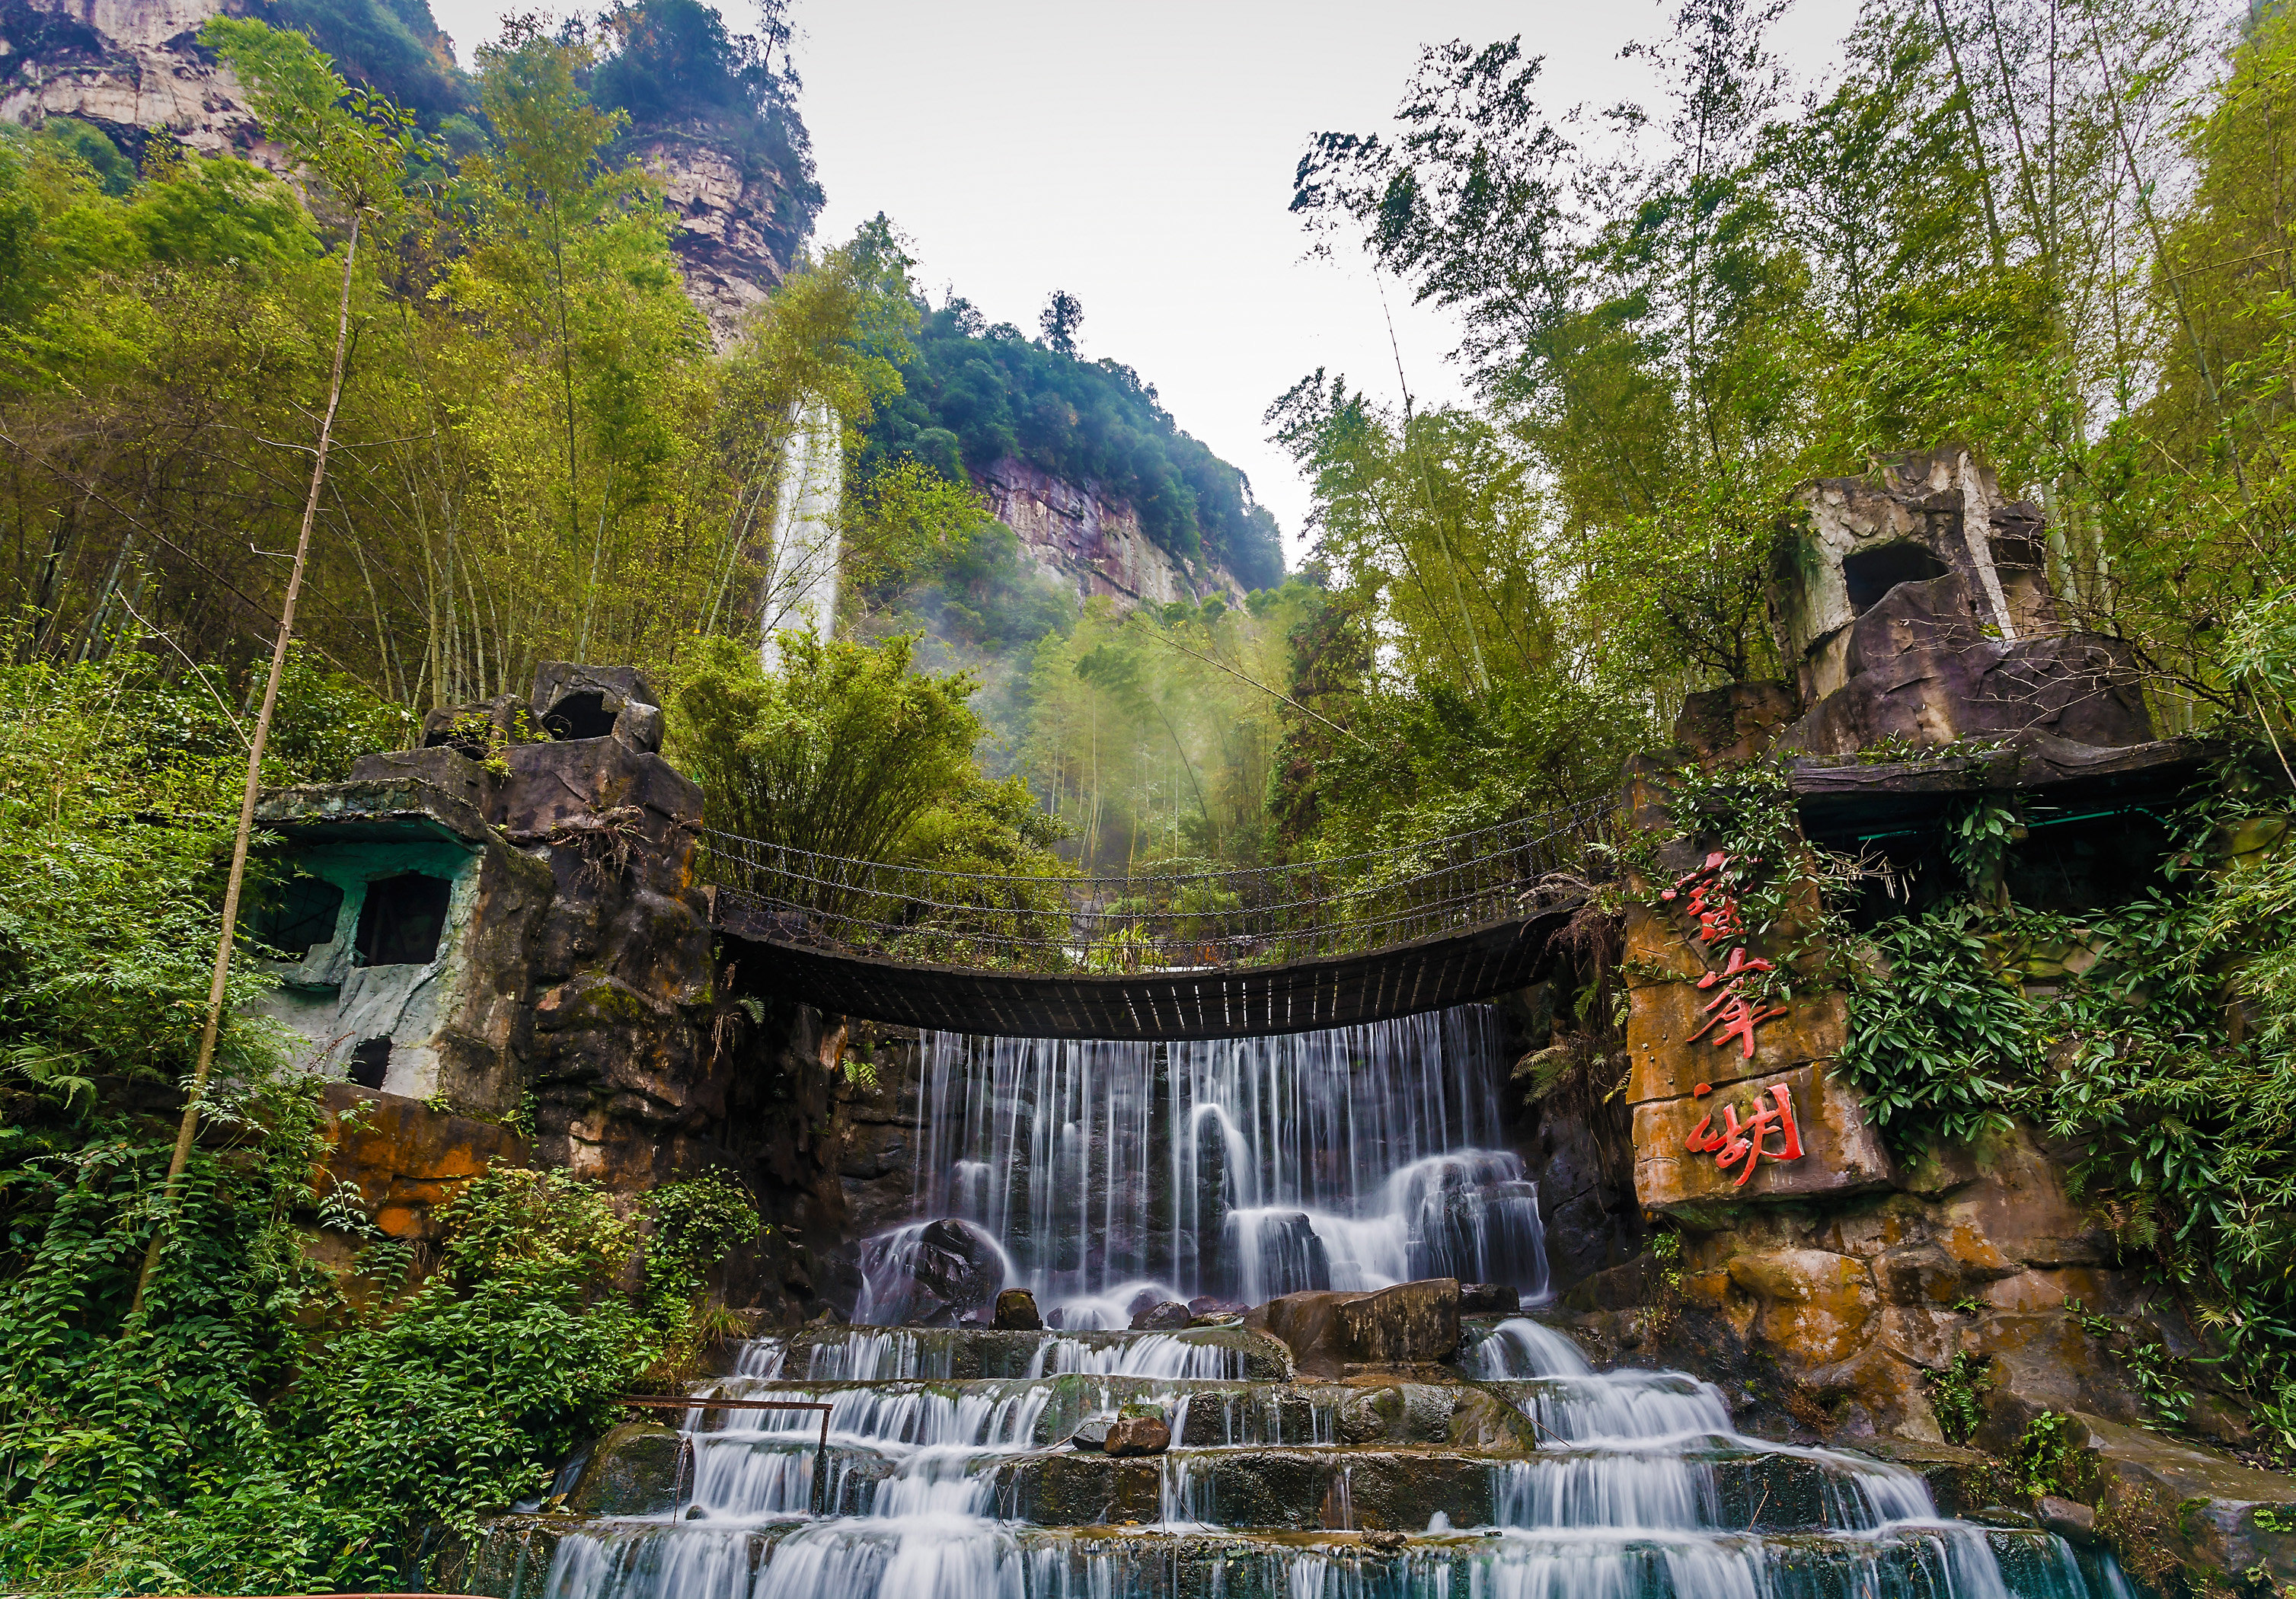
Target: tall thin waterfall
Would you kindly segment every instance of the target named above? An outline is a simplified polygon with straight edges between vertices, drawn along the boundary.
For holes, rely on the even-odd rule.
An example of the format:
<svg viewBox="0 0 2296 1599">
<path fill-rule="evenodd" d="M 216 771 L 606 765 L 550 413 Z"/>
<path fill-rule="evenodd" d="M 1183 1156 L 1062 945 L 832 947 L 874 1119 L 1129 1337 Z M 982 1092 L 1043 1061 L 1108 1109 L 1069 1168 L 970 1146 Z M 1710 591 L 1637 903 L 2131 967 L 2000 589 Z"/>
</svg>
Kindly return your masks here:
<svg viewBox="0 0 2296 1599">
<path fill-rule="evenodd" d="M 841 546 L 842 419 L 825 401 L 808 398 L 791 407 L 791 433 L 783 447 L 773 521 L 770 566 L 762 605 L 761 660 L 769 673 L 778 665 L 777 631 L 810 629 L 824 640 L 832 636 L 835 622 Z"/>
<path fill-rule="evenodd" d="M 1159 1044 L 925 1036 L 919 1132 L 918 1217 L 957 1216 L 981 1226 L 1004 1247 L 1010 1276 L 1070 1329 L 1124 1326 L 1140 1293 L 1185 1300 L 1203 1293 L 1253 1304 L 1295 1290 L 1374 1288 L 1431 1275 L 1510 1283 L 1533 1300 L 1545 1293 L 1546 1268 L 1535 1187 L 1502 1143 L 1500 1030 L 1491 1007 L 1471 1006 L 1395 1021 L 1277 1037 Z M 879 1283 L 898 1257 L 899 1234 L 887 1234 L 864 1258 L 873 1281 L 856 1318 L 891 1308 Z"/>
</svg>

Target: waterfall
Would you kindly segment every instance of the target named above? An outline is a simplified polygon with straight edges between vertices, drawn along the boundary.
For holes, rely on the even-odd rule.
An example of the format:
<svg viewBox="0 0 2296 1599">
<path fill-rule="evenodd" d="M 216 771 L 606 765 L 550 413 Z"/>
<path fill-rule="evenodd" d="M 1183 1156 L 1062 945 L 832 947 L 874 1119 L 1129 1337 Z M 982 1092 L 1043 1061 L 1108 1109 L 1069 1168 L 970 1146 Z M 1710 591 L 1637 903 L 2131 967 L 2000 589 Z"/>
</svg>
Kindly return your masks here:
<svg viewBox="0 0 2296 1599">
<path fill-rule="evenodd" d="M 1149 1333 L 1091 1329 L 1134 1286 L 1362 1284 L 1425 1270 L 1543 1286 L 1546 1271 L 1530 1185 L 1498 1144 L 1496 1029 L 1488 1011 L 1464 1010 L 1414 1022 L 1241 1044 L 1129 1046 L 928 1037 L 920 1212 L 960 1212 L 996 1237 L 1006 1273 L 1055 1296 L 1070 1324 L 1029 1333 L 975 1327 L 814 1326 L 742 1345 L 728 1376 L 701 1382 L 676 1430 L 621 1429 L 560 1472 L 554 1513 L 538 1499 L 492 1523 L 464 1588 L 515 1599 L 2129 1599 L 2117 1566 L 2036 1528 L 1946 1519 L 1914 1471 L 1845 1451 L 1779 1444 L 1736 1433 L 1719 1390 L 1682 1372 L 1592 1369 L 1567 1334 L 1529 1317 L 1470 1317 L 1451 1367 L 1302 1381 L 1283 1343 L 1235 1324 Z M 1086 1429 L 1130 1406 L 1162 1414 L 1171 1447 L 1152 1458 L 1110 1457 Z M 817 1408 L 742 1409 L 756 1399 Z"/>
<path fill-rule="evenodd" d="M 1283 1037 L 1205 1042 L 1129 1043 L 924 1035 L 917 1215 L 959 1217 L 982 1226 L 1004 1250 L 1008 1283 L 1029 1288 L 1055 1324 L 1072 1329 L 1124 1327 L 1141 1295 L 1185 1300 L 1202 1295 L 1250 1303 L 1306 1289 L 1368 1289 L 1437 1275 L 1511 1284 L 1533 1301 L 1546 1293 L 1546 1264 L 1535 1191 L 1516 1155 L 1503 1149 L 1501 1029 L 1494 1009 L 1479 1005 L 1392 1021 Z M 895 1301 L 873 1281 L 856 1320 Z"/>
<path fill-rule="evenodd" d="M 820 639 L 831 638 L 835 626 L 841 540 L 842 419 L 825 401 L 812 398 L 792 406 L 789 417 L 791 432 L 783 450 L 771 533 L 770 565 L 762 603 L 761 659 L 768 674 L 779 666 L 778 631 L 811 629 Z"/>
</svg>

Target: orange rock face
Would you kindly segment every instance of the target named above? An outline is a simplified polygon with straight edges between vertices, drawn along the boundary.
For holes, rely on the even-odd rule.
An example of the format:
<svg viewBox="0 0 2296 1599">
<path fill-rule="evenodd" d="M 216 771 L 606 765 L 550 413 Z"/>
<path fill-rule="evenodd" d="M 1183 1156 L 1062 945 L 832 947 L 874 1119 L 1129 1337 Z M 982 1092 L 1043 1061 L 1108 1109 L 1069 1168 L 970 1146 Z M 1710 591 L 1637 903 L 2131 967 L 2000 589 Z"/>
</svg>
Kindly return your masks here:
<svg viewBox="0 0 2296 1599">
<path fill-rule="evenodd" d="M 1667 1211 L 1711 1209 L 1714 1205 L 1781 1200 L 1883 1187 L 1890 1182 L 1891 1165 L 1855 1093 L 1832 1082 L 1822 1062 L 1748 1078 L 1701 1097 L 1685 1095 L 1638 1103 L 1633 1109 L 1636 1197 L 1644 1209 Z M 1792 1161 L 1770 1157 L 1784 1145 L 1775 1129 L 1764 1139 L 1765 1153 L 1748 1174 L 1741 1162 L 1722 1168 L 1713 1153 L 1686 1148 L 1687 1139 L 1709 1117 L 1715 1132 L 1724 1128 L 1726 1105 L 1745 1119 L 1758 1100 L 1774 1105 L 1773 1089 L 1784 1086 L 1794 1111 L 1801 1155 Z"/>
<path fill-rule="evenodd" d="M 436 1216 L 471 1181 L 493 1165 L 519 1166 L 532 1164 L 529 1141 L 498 1124 L 433 1110 L 424 1103 L 336 1082 L 326 1086 L 330 1149 L 323 1168 L 332 1180 L 357 1187 L 374 1211 L 376 1225 L 390 1237 L 436 1243 L 443 1234 Z M 362 1107 L 364 1112 L 345 1121 L 339 1113 Z"/>
</svg>

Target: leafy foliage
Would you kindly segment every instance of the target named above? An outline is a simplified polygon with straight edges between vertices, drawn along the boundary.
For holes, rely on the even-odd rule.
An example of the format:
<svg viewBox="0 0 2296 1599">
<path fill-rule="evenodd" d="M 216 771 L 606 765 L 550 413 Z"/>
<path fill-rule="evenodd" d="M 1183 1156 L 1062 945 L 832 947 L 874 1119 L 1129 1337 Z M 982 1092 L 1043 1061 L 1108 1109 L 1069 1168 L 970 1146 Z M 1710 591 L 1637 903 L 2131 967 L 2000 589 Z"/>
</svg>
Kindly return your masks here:
<svg viewBox="0 0 2296 1599">
<path fill-rule="evenodd" d="M 1031 342 L 1005 324 L 983 332 L 977 314 L 960 300 L 924 316 L 913 355 L 902 368 L 903 395 L 885 406 L 868 428 L 869 460 L 906 455 L 952 479 L 1012 457 L 1073 482 L 1090 482 L 1135 512 L 1148 538 L 1177 556 L 1216 558 L 1248 588 L 1273 587 L 1283 579 L 1282 554 L 1273 518 L 1253 502 L 1244 476 L 1177 427 L 1136 372 L 1111 360 L 1087 362 L 1051 346 Z M 1061 324 L 1069 337 L 1075 322 Z"/>
<path fill-rule="evenodd" d="M 1962 1145 L 2011 1128 L 2013 1114 L 2030 1104 L 2023 1088 L 2039 1065 L 2032 1013 L 1974 921 L 1977 914 L 1964 905 L 1885 926 L 1873 941 L 1878 962 L 1856 982 L 1848 1037 L 1837 1063 L 1846 1081 L 1859 1090 L 1874 1122 L 1899 1147 L 1916 1151 L 1932 1140 Z"/>
<path fill-rule="evenodd" d="M 86 1103 L 100 1077 L 173 1079 L 188 1070 L 205 1006 L 222 881 L 247 756 L 241 729 L 224 701 L 229 679 L 211 668 L 173 678 L 153 657 L 125 652 L 97 665 L 0 667 L 0 1089 L 21 1082 Z M 402 742 L 412 719 L 299 655 L 291 657 L 265 764 L 267 781 L 287 783 L 337 777 L 355 755 Z M 254 1071 L 272 1059 L 274 1045 L 258 1022 L 234 1013 L 219 1041 L 226 1073 Z M 234 1005 L 255 996 L 266 980 L 242 966 L 234 973 Z"/>
<path fill-rule="evenodd" d="M 347 78 L 391 98 L 433 120 L 474 109 L 470 82 L 457 68 L 447 37 L 438 26 L 427 0 L 269 0 L 256 9 L 257 16 L 276 28 L 300 33 L 332 58 Z"/>
<path fill-rule="evenodd" d="M 2296 1111 L 2296 1069 L 2285 1044 L 2296 1024 L 2285 953 L 2296 944 L 2296 904 L 2283 888 L 2296 817 L 2284 794 L 2259 778 L 2271 757 L 2252 749 L 2219 769 L 2216 791 L 2181 816 L 2165 883 L 2133 886 L 2127 903 L 2076 917 L 2024 908 L 1996 891 L 1997 879 L 1972 872 L 1962 900 L 1883 922 L 1873 933 L 1849 994 L 1849 1039 L 1839 1064 L 1899 1153 L 1915 1159 L 1939 1144 L 1972 1144 L 2025 1119 L 2088 1149 L 2074 1179 L 2115 1223 L 2127 1257 L 2157 1273 L 2220 1341 L 2219 1369 L 2251 1393 L 2265 1419 L 2286 1415 L 2296 1388 L 2296 1316 L 2288 1272 L 2296 1260 L 2296 1162 L 2287 1152 Z M 2158 1344 L 2091 1317 L 2093 1334 L 2112 1341 L 2162 1420 L 2176 1423 L 2191 1401 L 2183 1378 Z M 1966 865 L 1968 840 L 1990 838 L 2000 810 L 1975 806 L 1948 827 L 1948 854 Z M 2038 962 L 2053 973 L 2043 984 L 2029 977 Z M 2296 1450 L 2296 1428 L 2277 1447 Z"/>
<path fill-rule="evenodd" d="M 1993 1384 L 1986 1358 L 1973 1353 L 1964 1352 L 1954 1356 L 1944 1367 L 1929 1374 L 1928 1384 L 1931 1405 L 1948 1442 L 1965 1443 L 1983 1419 L 1982 1396 Z"/>
<path fill-rule="evenodd" d="M 8 1352 L 0 1367 L 0 1583 L 39 1592 L 296 1592 L 324 1585 L 403 1587 L 426 1537 L 533 1488 L 578 1436 L 611 1420 L 607 1399 L 684 1362 L 709 1327 L 703 1283 L 719 1257 L 759 1230 L 748 1197 L 720 1177 L 656 1191 L 648 1238 L 627 1206 L 562 1173 L 494 1172 L 445 1210 L 449 1239 L 437 1270 L 417 1276 L 409 1246 L 380 1234 L 356 1191 L 311 1188 L 326 1128 L 316 1081 L 284 1069 L 275 1036 L 234 1009 L 202 1107 L 202 1126 L 143 1315 L 128 1314 L 172 1147 L 171 1125 L 139 1119 L 128 1081 L 173 1083 L 187 1071 L 205 1002 L 220 882 L 246 760 L 226 674 L 126 650 L 95 664 L 0 667 L 0 1295 Z M 300 656 L 291 656 L 265 765 L 267 782 L 333 781 L 357 754 L 404 742 L 412 718 Z M 349 1268 L 316 1265 L 306 1228 L 336 1233 Z M 262 987 L 244 962 L 234 967 L 235 1004 Z"/>
</svg>

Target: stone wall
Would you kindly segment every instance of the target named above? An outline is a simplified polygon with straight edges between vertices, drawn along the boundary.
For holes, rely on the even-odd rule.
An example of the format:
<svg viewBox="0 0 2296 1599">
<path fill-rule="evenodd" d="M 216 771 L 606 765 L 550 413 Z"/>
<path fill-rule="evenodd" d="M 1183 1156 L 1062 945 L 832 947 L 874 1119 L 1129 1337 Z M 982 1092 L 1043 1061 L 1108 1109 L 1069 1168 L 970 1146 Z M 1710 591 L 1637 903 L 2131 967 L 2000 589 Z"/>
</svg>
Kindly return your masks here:
<svg viewBox="0 0 2296 1599">
<path fill-rule="evenodd" d="M 358 1187 L 394 1234 L 435 1242 L 434 1209 L 489 1160 L 562 1167 L 630 1198 L 714 1168 L 734 1173 L 758 1196 L 774 1233 L 727 1266 L 726 1299 L 793 1321 L 853 1300 L 852 1239 L 908 1198 L 905 1119 L 914 1120 L 914 1042 L 860 1034 L 804 1006 L 736 998 L 732 969 L 717 966 L 709 898 L 693 874 L 702 794 L 656 752 L 662 718 L 652 687 L 634 671 L 545 665 L 531 699 L 433 714 L 422 750 L 365 758 L 347 783 L 267 792 L 258 814 L 290 863 L 314 879 L 352 885 L 304 960 L 278 968 L 290 984 L 269 1006 L 311 1038 L 306 1066 L 326 1080 L 332 1108 L 365 1107 L 339 1130 L 328 1170 Z M 377 965 L 359 956 L 364 885 L 405 873 L 451 882 L 447 923 L 427 959 Z M 856 1050 L 884 1063 L 877 1088 L 848 1067 Z M 352 1080 L 366 1062 L 380 1062 L 379 1082 Z"/>
<path fill-rule="evenodd" d="M 1843 957 L 1818 938 L 1813 903 L 1786 896 L 1782 925 L 1748 927 L 1722 891 L 1726 840 L 1702 814 L 1668 814 L 1675 774 L 1770 758 L 1803 834 L 1872 865 L 1853 928 L 1955 897 L 1961 880 L 1940 863 L 1939 829 L 1987 795 L 2069 824 L 2004 857 L 1999 890 L 2070 914 L 2123 900 L 2167 843 L 2148 816 L 2171 810 L 2203 776 L 2203 752 L 2185 741 L 2157 741 L 2120 647 L 2078 632 L 2046 585 L 2046 531 L 2032 507 L 2007 504 L 1965 451 L 1945 451 L 1805 490 L 1806 521 L 1786 543 L 1773 601 L 1793 680 L 1731 685 L 1690 697 L 1669 750 L 1629 765 L 1626 815 L 1653 843 L 1628 874 L 1621 976 L 1628 990 L 1624 1096 L 1632 1108 L 1633 1192 L 1659 1230 L 1651 1251 L 1566 1290 L 1563 1316 L 1600 1356 L 1632 1365 L 1683 1365 L 1720 1384 L 1742 1427 L 1776 1438 L 1850 1443 L 1919 1464 L 1955 1459 L 1993 1474 L 2044 1413 L 2059 1418 L 2087 1503 L 2044 1502 L 2053 1529 L 2109 1539 L 2135 1570 L 2166 1578 L 2178 1566 L 2202 1590 L 2261 1563 L 2277 1581 L 2296 1574 L 2296 1542 L 2273 1531 L 2296 1483 L 2220 1452 L 2249 1446 L 2249 1420 L 2197 1363 L 2186 1374 L 2200 1392 L 2175 1443 L 2144 1429 L 2161 1424 L 2134 1374 L 2079 1319 L 2107 1316 L 2181 1357 L 2207 1355 L 2203 1340 L 2070 1185 L 2087 1151 L 2016 1126 L 1965 1146 L 1886 1145 L 1835 1067 L 1849 1037 Z M 2079 950 L 2020 954 L 2016 970 L 2046 988 Z M 1947 1441 L 1944 1420 L 1973 1408 L 1980 1454 Z M 1752 997 L 1732 1021 L 1731 994 Z"/>
</svg>

